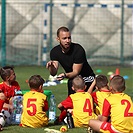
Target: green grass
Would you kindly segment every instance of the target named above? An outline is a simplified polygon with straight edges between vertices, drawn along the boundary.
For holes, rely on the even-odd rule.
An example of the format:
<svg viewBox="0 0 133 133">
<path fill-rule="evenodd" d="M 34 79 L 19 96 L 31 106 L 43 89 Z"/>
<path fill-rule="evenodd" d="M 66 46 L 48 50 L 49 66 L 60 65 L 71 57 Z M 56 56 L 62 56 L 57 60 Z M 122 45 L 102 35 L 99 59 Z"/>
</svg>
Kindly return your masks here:
<svg viewBox="0 0 133 133">
<path fill-rule="evenodd" d="M 49 71 L 44 67 L 34 66 L 30 67 L 24 66 L 19 66 L 15 67 L 15 72 L 17 77 L 17 81 L 18 81 L 22 90 L 29 90 L 29 88 L 25 80 L 29 79 L 30 76 L 36 74 L 40 74 L 43 78 L 47 80 L 49 76 Z M 53 86 L 45 87 L 42 89 L 47 90 L 51 90 L 52 92 L 55 96 L 57 104 L 67 97 L 67 84 L 60 84 L 56 86 Z M 133 68 L 129 67 L 120 67 L 120 75 L 123 76 L 127 75 L 130 78 L 126 80 L 126 87 L 125 93 L 127 93 L 131 96 L 133 97 L 133 77 Z M 15 125 L 13 126 L 4 127 L 3 133 L 23 133 L 45 133 L 44 128 L 39 128 L 35 129 L 31 128 L 23 128 Z M 106 74 L 109 72 L 115 72 L 115 69 L 118 67 L 93 67 L 94 72 L 98 75 L 99 74 L 103 74 L 107 76 L 109 79 L 109 75 Z M 72 129 L 68 129 L 68 133 L 86 133 L 86 129 L 84 128 L 76 128 Z M 51 125 L 48 127 L 51 128 L 59 130 L 61 126 L 57 126 Z M 64 69 L 60 68 L 58 73 L 63 72 L 63 70 Z M 60 112 L 57 108 L 57 115 L 58 117 Z"/>
</svg>

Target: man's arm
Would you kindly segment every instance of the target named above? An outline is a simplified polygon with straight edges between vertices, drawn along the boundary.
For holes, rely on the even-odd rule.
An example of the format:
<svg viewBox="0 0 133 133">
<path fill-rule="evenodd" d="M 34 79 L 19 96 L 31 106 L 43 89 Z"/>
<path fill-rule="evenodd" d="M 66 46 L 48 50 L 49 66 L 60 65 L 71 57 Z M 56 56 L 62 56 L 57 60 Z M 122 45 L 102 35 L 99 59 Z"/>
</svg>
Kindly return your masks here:
<svg viewBox="0 0 133 133">
<path fill-rule="evenodd" d="M 58 61 L 49 61 L 46 65 L 46 67 L 49 71 L 52 76 L 55 76 L 57 74 L 58 68 L 59 64 L 58 66 Z"/>
<path fill-rule="evenodd" d="M 72 67 L 73 71 L 71 72 L 66 74 L 66 77 L 71 78 L 72 78 L 78 75 L 80 72 L 82 68 L 83 64 L 73 64 L 73 69 Z"/>
<path fill-rule="evenodd" d="M 79 74 L 82 68 L 83 64 L 73 64 L 72 72 L 66 73 L 65 74 L 63 73 L 59 74 L 58 77 L 64 77 L 65 75 L 65 78 L 69 78 L 67 79 L 72 78 L 73 78 Z M 60 78 L 57 79 L 62 80 Z"/>
</svg>

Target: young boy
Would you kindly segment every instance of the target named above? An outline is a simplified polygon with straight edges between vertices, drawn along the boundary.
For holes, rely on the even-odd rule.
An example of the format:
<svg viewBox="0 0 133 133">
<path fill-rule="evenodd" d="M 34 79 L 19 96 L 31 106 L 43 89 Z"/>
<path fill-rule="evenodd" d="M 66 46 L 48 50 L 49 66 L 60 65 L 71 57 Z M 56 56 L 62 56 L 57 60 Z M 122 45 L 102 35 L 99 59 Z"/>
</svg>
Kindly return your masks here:
<svg viewBox="0 0 133 133">
<path fill-rule="evenodd" d="M 14 70 L 15 69 L 11 66 L 4 66 L 6 67 L 2 67 L 0 70 L 0 75 L 3 81 L 0 83 L 0 92 L 4 93 L 4 94 L 6 98 L 4 102 L 3 109 L 7 110 L 11 110 L 9 109 L 12 108 L 9 104 L 10 99 L 14 96 L 16 91 L 20 90 L 20 87 L 17 81 L 16 80 L 16 76 Z"/>
<path fill-rule="evenodd" d="M 117 75 L 113 77 L 110 82 L 110 89 L 112 93 L 109 97 L 107 97 L 104 101 L 102 112 L 102 117 L 100 122 L 100 120 L 96 120 L 92 119 L 89 121 L 89 126 L 95 130 L 96 131 L 101 132 L 120 133 L 133 133 L 133 104 L 131 98 L 126 94 L 122 92 L 125 90 L 125 81 L 123 77 L 118 75 Z M 107 122 L 107 121 L 109 114 L 111 117 L 111 123 Z"/>
<path fill-rule="evenodd" d="M 0 70 L 0 75 L 3 81 L 0 84 L 0 112 L 2 112 L 6 119 L 2 119 L 4 120 L 6 124 L 10 124 L 10 117 L 13 106 L 10 103 L 10 99 L 11 101 L 12 97 L 14 97 L 16 91 L 20 90 L 20 87 L 17 81 L 16 80 L 16 76 L 14 70 L 14 68 L 10 66 L 4 66 L 6 67 L 2 67 Z M 1 120 L 1 122 L 0 125 L 2 122 Z"/>
<path fill-rule="evenodd" d="M 95 115 L 93 111 L 93 101 L 91 96 L 88 92 L 84 92 L 85 88 L 86 89 L 84 80 L 83 80 L 81 76 L 78 76 L 74 78 L 72 82 L 72 89 L 77 93 L 72 94 L 69 96 L 63 101 L 58 105 L 58 107 L 61 111 L 61 113 L 59 117 L 59 121 L 62 122 L 66 115 L 66 110 L 68 110 L 70 111 L 71 108 L 71 110 L 72 115 L 73 119 L 75 128 L 76 127 L 88 127 L 88 123 L 89 119 L 91 119 L 95 118 Z"/>
<path fill-rule="evenodd" d="M 30 91 L 24 94 L 23 97 L 23 112 L 21 118 L 21 123 L 20 125 L 24 127 L 30 127 L 34 128 L 43 127 L 47 125 L 48 125 L 48 118 L 46 114 L 46 111 L 48 111 L 48 104 L 46 95 L 41 92 L 43 92 L 42 87 L 43 87 L 43 83 L 45 82 L 43 78 L 39 75 L 34 75 L 32 76 L 31 76 L 28 82 L 29 83 Z"/>
<path fill-rule="evenodd" d="M 5 93 L 0 92 L 0 131 L 1 131 L 4 129 L 2 128 L 5 124 L 4 116 L 5 117 L 3 113 L 1 113 L 4 103 L 4 102 L 6 98 L 4 94 Z"/>
<path fill-rule="evenodd" d="M 4 66 L 6 67 L 2 67 L 0 70 L 0 75 L 3 81 L 0 84 L 0 89 L 1 95 L 4 95 L 5 97 L 5 98 L 3 101 L 0 96 L 0 111 L 4 112 L 4 114 L 6 117 L 5 122 L 6 120 L 6 124 L 10 124 L 10 117 L 13 107 L 10 103 L 10 102 L 12 98 L 13 97 L 15 96 L 15 92 L 19 91 L 20 89 L 20 87 L 17 81 L 16 80 L 16 76 L 14 70 L 15 69 L 11 66 Z"/>
<path fill-rule="evenodd" d="M 104 75 L 98 75 L 95 79 L 95 84 L 94 84 L 97 91 L 96 91 L 92 93 L 91 94 L 93 98 L 94 104 L 96 107 L 96 114 L 99 115 L 102 113 L 102 110 L 104 99 L 110 95 L 111 93 L 109 89 L 108 82 L 108 80 L 106 76 Z"/>
</svg>

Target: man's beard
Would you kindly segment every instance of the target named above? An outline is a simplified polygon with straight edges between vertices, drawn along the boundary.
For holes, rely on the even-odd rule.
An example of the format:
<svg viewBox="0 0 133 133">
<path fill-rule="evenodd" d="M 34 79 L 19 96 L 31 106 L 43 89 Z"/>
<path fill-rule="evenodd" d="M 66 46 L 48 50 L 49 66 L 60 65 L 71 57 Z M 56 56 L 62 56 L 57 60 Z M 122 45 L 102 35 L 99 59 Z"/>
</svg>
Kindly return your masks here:
<svg viewBox="0 0 133 133">
<path fill-rule="evenodd" d="M 71 43 L 67 44 L 70 46 L 66 48 L 67 47 L 64 47 L 60 42 L 60 46 L 61 46 L 63 52 L 66 53 L 70 50 L 70 47 Z"/>
</svg>

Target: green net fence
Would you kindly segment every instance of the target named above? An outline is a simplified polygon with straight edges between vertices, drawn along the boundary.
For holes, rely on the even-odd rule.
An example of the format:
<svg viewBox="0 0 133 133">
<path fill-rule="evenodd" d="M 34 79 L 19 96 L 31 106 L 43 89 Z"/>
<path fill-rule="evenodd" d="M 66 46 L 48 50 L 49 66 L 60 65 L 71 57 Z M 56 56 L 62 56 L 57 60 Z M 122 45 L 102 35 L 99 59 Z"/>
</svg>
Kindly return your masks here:
<svg viewBox="0 0 133 133">
<path fill-rule="evenodd" d="M 56 33 L 57 29 L 61 26 L 68 26 L 72 33 L 72 41 L 81 44 L 85 49 L 87 58 L 90 64 L 95 65 L 114 65 L 118 64 L 127 65 L 133 65 L 133 46 L 132 42 L 133 34 L 133 26 L 132 22 L 133 14 L 132 15 L 133 8 L 133 4 L 131 0 L 95 0 L 63 0 L 65 1 L 57 0 L 51 1 L 33 0 L 26 1 L 22 0 L 8 0 L 6 3 L 6 41 L 5 45 L 1 44 L 0 53 L 6 52 L 6 64 L 15 65 L 45 65 L 49 58 L 49 53 L 52 47 L 57 45 L 56 37 Z M 6 51 L 3 51 L 2 46 L 6 46 Z M 1 29 L 3 19 L 1 14 Z M 2 55 L 0 61 L 1 65 L 3 61 Z M 3 33 L 2 29 L 0 36 L 2 38 Z M 3 14 L 3 12 L 0 13 Z"/>
</svg>

